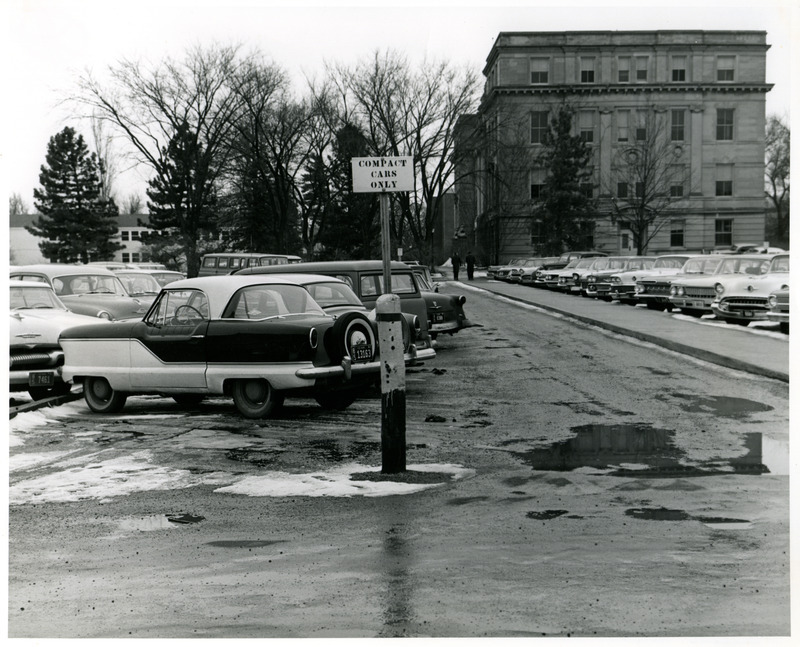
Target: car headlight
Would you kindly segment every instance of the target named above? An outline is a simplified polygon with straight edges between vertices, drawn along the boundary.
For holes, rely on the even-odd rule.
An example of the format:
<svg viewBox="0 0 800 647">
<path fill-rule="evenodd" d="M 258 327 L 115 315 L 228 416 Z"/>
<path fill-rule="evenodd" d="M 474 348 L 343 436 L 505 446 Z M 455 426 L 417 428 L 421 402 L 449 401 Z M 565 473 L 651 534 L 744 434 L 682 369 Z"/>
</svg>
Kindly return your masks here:
<svg viewBox="0 0 800 647">
<path fill-rule="evenodd" d="M 776 295 L 770 295 L 768 298 L 768 304 L 770 308 L 775 308 L 777 305 L 777 299 Z"/>
<path fill-rule="evenodd" d="M 635 290 L 637 294 L 641 294 L 646 292 L 646 288 L 643 284 L 637 283 L 636 286 Z"/>
<path fill-rule="evenodd" d="M 579 274 L 575 273 L 573 273 L 572 277 L 575 282 L 576 280 L 576 283 L 579 279 Z"/>
<path fill-rule="evenodd" d="M 459 305 L 464 305 L 466 301 L 466 297 L 462 295 L 458 297 L 458 301 Z"/>
<path fill-rule="evenodd" d="M 113 316 L 107 311 L 99 311 L 96 316 L 100 318 L 105 319 L 109 321 L 113 320 Z"/>
<path fill-rule="evenodd" d="M 716 283 L 714 287 L 715 292 L 718 296 L 724 294 L 725 290 L 724 286 L 720 283 Z"/>
<path fill-rule="evenodd" d="M 594 283 L 596 282 L 596 278 L 593 276 L 591 276 L 587 278 L 587 283 Z"/>
<path fill-rule="evenodd" d="M 621 283 L 622 281 L 620 277 L 616 276 L 612 276 L 609 280 L 610 283 Z"/>
<path fill-rule="evenodd" d="M 678 296 L 685 296 L 686 292 L 684 286 L 678 286 L 677 288 L 677 292 Z"/>
<path fill-rule="evenodd" d="M 671 286 L 669 292 L 670 296 L 677 296 L 678 292 L 678 290 L 675 286 Z"/>
<path fill-rule="evenodd" d="M 311 328 L 309 332 L 309 343 L 311 348 L 316 349 L 318 345 L 318 332 L 316 328 Z"/>
</svg>

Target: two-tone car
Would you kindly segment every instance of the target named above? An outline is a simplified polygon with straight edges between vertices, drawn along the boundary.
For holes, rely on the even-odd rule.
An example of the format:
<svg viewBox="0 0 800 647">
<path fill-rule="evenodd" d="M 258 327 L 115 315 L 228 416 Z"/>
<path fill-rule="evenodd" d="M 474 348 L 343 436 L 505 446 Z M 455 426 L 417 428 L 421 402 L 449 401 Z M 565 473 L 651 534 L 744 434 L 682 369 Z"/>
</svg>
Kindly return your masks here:
<svg viewBox="0 0 800 647">
<path fill-rule="evenodd" d="M 59 298 L 72 312 L 112 320 L 141 319 L 153 299 L 136 298 L 128 294 L 121 281 L 112 271 L 100 266 L 59 264 L 36 264 L 10 267 L 10 279 L 42 282 L 51 286 Z"/>
<path fill-rule="evenodd" d="M 523 263 L 525 259 L 523 258 L 516 258 L 504 263 L 500 263 L 487 266 L 487 279 L 498 279 L 498 272 L 506 268 L 510 268 L 515 267 Z"/>
<path fill-rule="evenodd" d="M 610 295 L 613 283 L 621 281 L 620 274 L 626 272 L 648 269 L 654 265 L 656 257 L 640 256 L 620 256 L 610 258 L 608 266 L 603 271 L 593 271 L 581 281 L 582 296 L 589 298 L 596 298 L 606 301 L 613 300 Z"/>
<path fill-rule="evenodd" d="M 609 266 L 609 260 L 616 257 L 607 256 L 583 257 L 570 272 L 563 271 L 559 277 L 557 286 L 557 290 L 572 294 L 581 294 L 586 285 L 586 277 L 591 273 L 598 271 L 602 271 Z"/>
<path fill-rule="evenodd" d="M 535 271 L 532 286 L 537 287 L 552 288 L 557 284 L 558 276 L 557 271 L 570 267 L 574 267 L 574 263 L 580 259 L 584 258 L 602 256 L 607 256 L 608 254 L 604 252 L 589 250 L 591 251 L 569 251 L 562 254 L 554 261 L 543 263 L 541 267 Z"/>
<path fill-rule="evenodd" d="M 673 308 L 679 308 L 682 314 L 695 317 L 712 314 L 711 306 L 716 297 L 715 285 L 719 282 L 746 276 L 759 276 L 767 272 L 772 256 L 760 254 L 734 254 L 726 255 L 713 272 L 709 274 L 676 276 L 671 283 L 669 295 Z"/>
<path fill-rule="evenodd" d="M 711 307 L 716 319 L 745 326 L 753 322 L 766 320 L 769 309 L 769 297 L 775 290 L 788 289 L 789 279 L 790 253 L 782 253 L 773 257 L 766 272 L 759 276 L 746 276 L 727 280 L 720 280 L 715 283 L 716 298 Z"/>
<path fill-rule="evenodd" d="M 679 271 L 689 258 L 698 255 L 694 254 L 665 254 L 655 258 L 652 266 L 626 270 L 613 275 L 609 279 L 611 286 L 608 294 L 612 301 L 616 300 L 626 304 L 637 305 L 637 283 L 642 279 L 660 274 L 673 275 Z"/>
<path fill-rule="evenodd" d="M 639 278 L 636 283 L 636 296 L 638 302 L 646 304 L 647 308 L 662 311 L 670 311 L 674 308 L 670 298 L 670 290 L 673 281 L 678 281 L 691 277 L 714 274 L 725 257 L 724 255 L 701 255 L 694 257 L 688 258 L 682 267 L 676 271 L 663 271 Z"/>
<path fill-rule="evenodd" d="M 10 295 L 10 316 L 9 339 L 10 343 L 9 378 L 11 392 L 27 391 L 34 400 L 70 392 L 70 385 L 64 382 L 61 372 L 64 356 L 59 340 L 60 333 L 67 328 L 98 322 L 96 318 L 71 312 L 56 295 L 51 286 L 43 282 L 20 281 L 12 279 L 9 283 Z"/>
<path fill-rule="evenodd" d="M 510 282 L 528 286 L 533 286 L 537 270 L 542 269 L 546 264 L 551 264 L 557 261 L 558 257 L 540 257 L 529 259 L 521 266 L 513 269 L 509 277 Z"/>
<path fill-rule="evenodd" d="M 196 404 L 207 396 L 230 396 L 239 412 L 247 418 L 263 418 L 271 415 L 287 396 L 313 397 L 322 407 L 343 409 L 377 384 L 381 367 L 374 327 L 364 312 L 353 311 L 334 317 L 324 311 L 302 284 L 282 276 L 236 275 L 203 277 L 177 281 L 165 287 L 142 320 L 71 327 L 60 334 L 60 344 L 64 353 L 63 380 L 82 384 L 86 403 L 93 412 L 105 413 L 119 412 L 131 394 L 155 394 L 172 398 L 180 404 Z"/>
</svg>

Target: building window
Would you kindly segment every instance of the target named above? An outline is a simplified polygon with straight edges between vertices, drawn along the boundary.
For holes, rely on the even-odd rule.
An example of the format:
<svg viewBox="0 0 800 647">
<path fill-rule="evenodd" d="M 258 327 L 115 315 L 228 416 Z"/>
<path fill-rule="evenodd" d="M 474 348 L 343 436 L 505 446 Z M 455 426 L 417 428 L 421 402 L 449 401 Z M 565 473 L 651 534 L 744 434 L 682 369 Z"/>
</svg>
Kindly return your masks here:
<svg viewBox="0 0 800 647">
<path fill-rule="evenodd" d="M 583 57 L 580 59 L 581 65 L 581 83 L 595 83 L 595 69 L 594 71 L 595 59 L 592 57 Z"/>
<path fill-rule="evenodd" d="M 140 254 L 138 253 L 131 253 L 131 262 L 133 263 L 137 263 L 141 262 Z"/>
<path fill-rule="evenodd" d="M 548 117 L 549 113 L 545 111 L 537 111 L 531 113 L 531 144 L 542 144 L 544 140 L 544 137 L 548 129 Z"/>
<path fill-rule="evenodd" d="M 130 257 L 130 253 L 122 253 L 122 261 L 123 263 L 127 263 L 131 262 Z"/>
<path fill-rule="evenodd" d="M 733 244 L 732 228 L 733 224 L 733 219 L 717 219 L 715 222 L 715 246 L 720 247 L 727 247 Z"/>
<path fill-rule="evenodd" d="M 719 164 L 716 168 L 716 179 L 715 196 L 733 196 L 732 184 L 733 180 L 733 164 Z"/>
<path fill-rule="evenodd" d="M 623 83 L 628 83 L 630 80 L 630 57 L 620 57 L 618 60 L 618 82 Z"/>
<path fill-rule="evenodd" d="M 644 183 L 640 181 L 639 181 L 635 183 L 635 197 L 640 199 L 644 197 Z"/>
<path fill-rule="evenodd" d="M 531 225 L 530 244 L 536 249 L 540 247 L 545 241 L 543 230 L 543 224 L 541 220 L 534 220 Z"/>
<path fill-rule="evenodd" d="M 636 82 L 646 82 L 647 80 L 648 57 L 644 56 L 639 56 L 641 57 L 636 57 Z"/>
<path fill-rule="evenodd" d="M 673 82 L 682 82 L 686 81 L 686 56 L 672 56 L 672 66 L 671 70 Z"/>
<path fill-rule="evenodd" d="M 685 110 L 671 110 L 671 141 L 684 141 L 685 137 Z"/>
<path fill-rule="evenodd" d="M 682 183 L 678 182 L 674 182 L 670 184 L 670 198 L 682 198 L 684 195 L 684 187 Z"/>
<path fill-rule="evenodd" d="M 684 231 L 685 223 L 681 219 L 680 221 L 671 221 L 670 226 L 670 247 L 684 247 Z"/>
<path fill-rule="evenodd" d="M 717 108 L 717 118 L 716 139 L 719 141 L 733 141 L 734 109 L 730 108 Z"/>
<path fill-rule="evenodd" d="M 719 56 L 717 59 L 717 81 L 724 82 L 730 82 L 734 81 L 735 60 L 735 56 Z"/>
<path fill-rule="evenodd" d="M 530 194 L 531 200 L 538 200 L 542 198 L 544 188 L 544 184 L 538 183 L 532 183 L 530 186 Z"/>
<path fill-rule="evenodd" d="M 588 143 L 594 143 L 594 111 L 580 111 L 579 118 L 580 136 L 583 142 Z"/>
<path fill-rule="evenodd" d="M 629 111 L 625 110 L 620 110 L 617 115 L 617 137 L 618 141 L 627 142 L 629 137 Z"/>
<path fill-rule="evenodd" d="M 137 230 L 133 230 L 132 232 L 131 230 L 131 239 L 132 241 L 136 241 L 140 240 L 140 234 L 141 232 Z"/>
<path fill-rule="evenodd" d="M 623 199 L 628 199 L 628 182 L 617 182 L 617 197 Z"/>
<path fill-rule="evenodd" d="M 530 66 L 531 84 L 547 84 L 549 80 L 549 59 L 545 58 L 532 58 L 530 61 Z"/>
<path fill-rule="evenodd" d="M 129 231 L 125 230 L 123 230 L 120 232 L 121 236 L 121 240 L 124 241 L 128 241 L 129 239 Z"/>
</svg>

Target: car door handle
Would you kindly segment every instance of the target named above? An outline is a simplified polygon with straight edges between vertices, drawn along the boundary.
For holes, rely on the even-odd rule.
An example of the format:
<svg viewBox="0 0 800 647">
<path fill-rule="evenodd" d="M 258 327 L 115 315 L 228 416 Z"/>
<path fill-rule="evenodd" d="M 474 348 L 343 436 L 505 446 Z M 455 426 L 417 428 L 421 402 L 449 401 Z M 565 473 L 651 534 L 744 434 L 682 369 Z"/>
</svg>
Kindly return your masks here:
<svg viewBox="0 0 800 647">
<path fill-rule="evenodd" d="M 192 334 L 191 339 L 202 339 L 206 336 L 202 335 L 193 335 Z"/>
</svg>

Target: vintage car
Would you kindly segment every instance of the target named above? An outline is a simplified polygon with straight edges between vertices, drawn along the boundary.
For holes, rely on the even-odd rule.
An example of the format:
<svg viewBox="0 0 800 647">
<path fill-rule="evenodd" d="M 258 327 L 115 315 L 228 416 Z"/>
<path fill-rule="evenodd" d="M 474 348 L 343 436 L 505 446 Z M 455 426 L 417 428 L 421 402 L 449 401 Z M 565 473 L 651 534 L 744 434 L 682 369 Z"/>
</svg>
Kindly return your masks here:
<svg viewBox="0 0 800 647">
<path fill-rule="evenodd" d="M 715 283 L 716 298 L 711 307 L 716 318 L 727 323 L 734 323 L 745 326 L 754 321 L 766 321 L 769 307 L 768 298 L 774 291 L 789 287 L 790 253 L 782 253 L 773 257 L 766 272 L 760 276 L 745 276 L 724 280 L 720 280 Z"/>
<path fill-rule="evenodd" d="M 52 287 L 59 298 L 72 312 L 112 320 L 141 319 L 152 300 L 133 297 L 128 294 L 120 280 L 112 271 L 100 266 L 57 264 L 41 264 L 10 267 L 10 278 L 20 280 L 44 282 Z"/>
<path fill-rule="evenodd" d="M 487 279 L 498 279 L 497 274 L 501 269 L 515 267 L 522 264 L 525 260 L 524 258 L 517 258 L 505 263 L 501 263 L 493 265 L 488 266 L 487 271 Z"/>
<path fill-rule="evenodd" d="M 526 259 L 513 259 L 509 264 L 501 266 L 495 269 L 493 277 L 494 279 L 508 282 L 510 279 L 511 272 L 516 268 L 522 267 L 524 264 Z"/>
<path fill-rule="evenodd" d="M 70 312 L 58 298 L 50 285 L 40 282 L 11 280 L 9 284 L 10 292 L 10 350 L 9 367 L 10 388 L 12 392 L 27 391 L 34 400 L 70 392 L 70 385 L 63 381 L 61 371 L 64 356 L 58 340 L 60 332 L 71 327 L 99 321 L 95 318 Z"/>
<path fill-rule="evenodd" d="M 291 268 L 287 268 L 287 273 L 275 275 L 287 278 L 303 286 L 317 303 L 326 313 L 336 317 L 355 311 L 362 312 L 372 323 L 376 338 L 378 338 L 378 327 L 375 309 L 370 310 L 362 303 L 349 285 L 340 279 L 324 275 L 289 273 Z M 421 325 L 418 316 L 407 313 L 403 313 L 401 322 L 403 339 L 404 358 L 406 365 L 411 365 L 423 360 L 432 359 L 437 355 L 433 348 L 417 349 L 417 343 Z"/>
<path fill-rule="evenodd" d="M 467 298 L 463 295 L 452 295 L 440 293 L 437 286 L 431 282 L 429 272 L 424 272 L 419 267 L 411 265 L 422 295 L 425 300 L 428 316 L 428 328 L 432 339 L 436 339 L 439 334 L 454 334 L 465 328 L 475 325 L 466 317 L 463 308 Z"/>
<path fill-rule="evenodd" d="M 535 271 L 543 266 L 544 264 L 553 262 L 558 259 L 554 257 L 536 257 L 527 259 L 520 265 L 512 268 L 507 279 L 509 283 L 532 285 Z"/>
<path fill-rule="evenodd" d="M 423 285 L 419 273 L 401 261 L 392 261 L 390 265 L 392 292 L 400 297 L 402 311 L 419 317 L 421 323 L 418 349 L 432 347 L 432 339 L 440 333 L 453 333 L 471 324 L 464 315 L 462 297 L 441 296 L 430 287 L 426 289 Z M 240 270 L 235 274 L 271 274 L 284 272 L 321 274 L 335 277 L 345 281 L 367 308 L 373 309 L 378 298 L 383 292 L 383 262 L 378 260 L 357 260 L 353 261 L 328 261 L 293 263 L 290 268 L 278 266 L 252 267 Z M 433 311 L 429 311 L 429 305 L 436 301 Z M 448 306 L 437 309 L 440 304 Z"/>
<path fill-rule="evenodd" d="M 552 285 L 548 285 L 547 275 L 552 274 L 558 270 L 564 269 L 568 266 L 572 267 L 571 263 L 585 257 L 607 256 L 607 253 L 595 251 L 571 251 L 561 254 L 555 261 L 543 263 L 541 267 L 534 272 L 534 279 L 532 283 L 533 287 L 552 287 Z M 553 279 L 557 282 L 557 277 Z"/>
<path fill-rule="evenodd" d="M 326 314 L 304 286 L 283 276 L 238 275 L 201 277 L 175 282 L 163 289 L 143 320 L 72 327 L 61 333 L 60 343 L 64 352 L 63 380 L 82 384 L 88 408 L 99 413 L 119 412 L 130 394 L 155 394 L 171 397 L 181 404 L 195 404 L 208 395 L 231 396 L 238 411 L 247 418 L 267 418 L 288 396 L 311 396 L 323 407 L 343 409 L 377 383 L 381 364 L 377 357 L 378 345 L 372 324 L 364 312 L 352 311 L 336 317 Z"/>
<path fill-rule="evenodd" d="M 756 276 L 766 273 L 772 256 L 760 254 L 736 254 L 726 256 L 717 266 L 713 273 L 697 276 L 687 275 L 673 278 L 670 288 L 669 298 L 673 308 L 679 308 L 682 314 L 697 317 L 712 313 L 711 305 L 716 297 L 715 285 L 719 281 L 744 276 Z"/>
<path fill-rule="evenodd" d="M 679 270 L 672 272 L 664 271 L 639 278 L 636 283 L 636 296 L 639 303 L 644 303 L 649 309 L 670 311 L 674 308 L 670 298 L 670 290 L 673 281 L 678 281 L 691 277 L 714 274 L 726 256 L 720 255 L 702 255 L 689 258 Z"/>
<path fill-rule="evenodd" d="M 122 283 L 127 293 L 148 306 L 153 302 L 160 291 L 162 286 L 149 270 L 127 269 L 122 270 L 113 270 Z"/>
<path fill-rule="evenodd" d="M 609 260 L 617 257 L 605 256 L 597 256 L 593 257 L 585 257 L 579 260 L 577 264 L 569 271 L 563 270 L 559 277 L 556 289 L 563 292 L 574 294 L 580 294 L 585 286 L 586 277 L 591 273 L 597 271 L 601 271 L 609 266 Z"/>
<path fill-rule="evenodd" d="M 788 287 L 773 291 L 768 298 L 768 305 L 767 320 L 779 323 L 781 332 L 789 334 L 789 328 L 790 304 L 789 295 L 790 291 Z"/>
<path fill-rule="evenodd" d="M 606 301 L 612 301 L 610 294 L 613 280 L 617 279 L 621 272 L 648 269 L 655 263 L 656 257 L 638 256 L 620 256 L 618 257 L 610 257 L 608 266 L 601 271 L 593 271 L 581 279 L 581 295 L 588 298 L 596 298 Z"/>
<path fill-rule="evenodd" d="M 628 270 L 612 275 L 609 279 L 611 286 L 609 293 L 611 299 L 635 306 L 637 302 L 636 286 L 640 279 L 661 274 L 672 275 L 678 272 L 689 258 L 699 255 L 697 254 L 667 254 L 656 257 L 651 267 L 647 268 L 639 268 Z"/>
<path fill-rule="evenodd" d="M 187 278 L 185 273 L 181 272 L 164 269 L 165 270 L 157 269 L 149 269 L 144 271 L 146 271 L 154 277 L 161 287 L 163 287 L 169 283 Z"/>
</svg>

